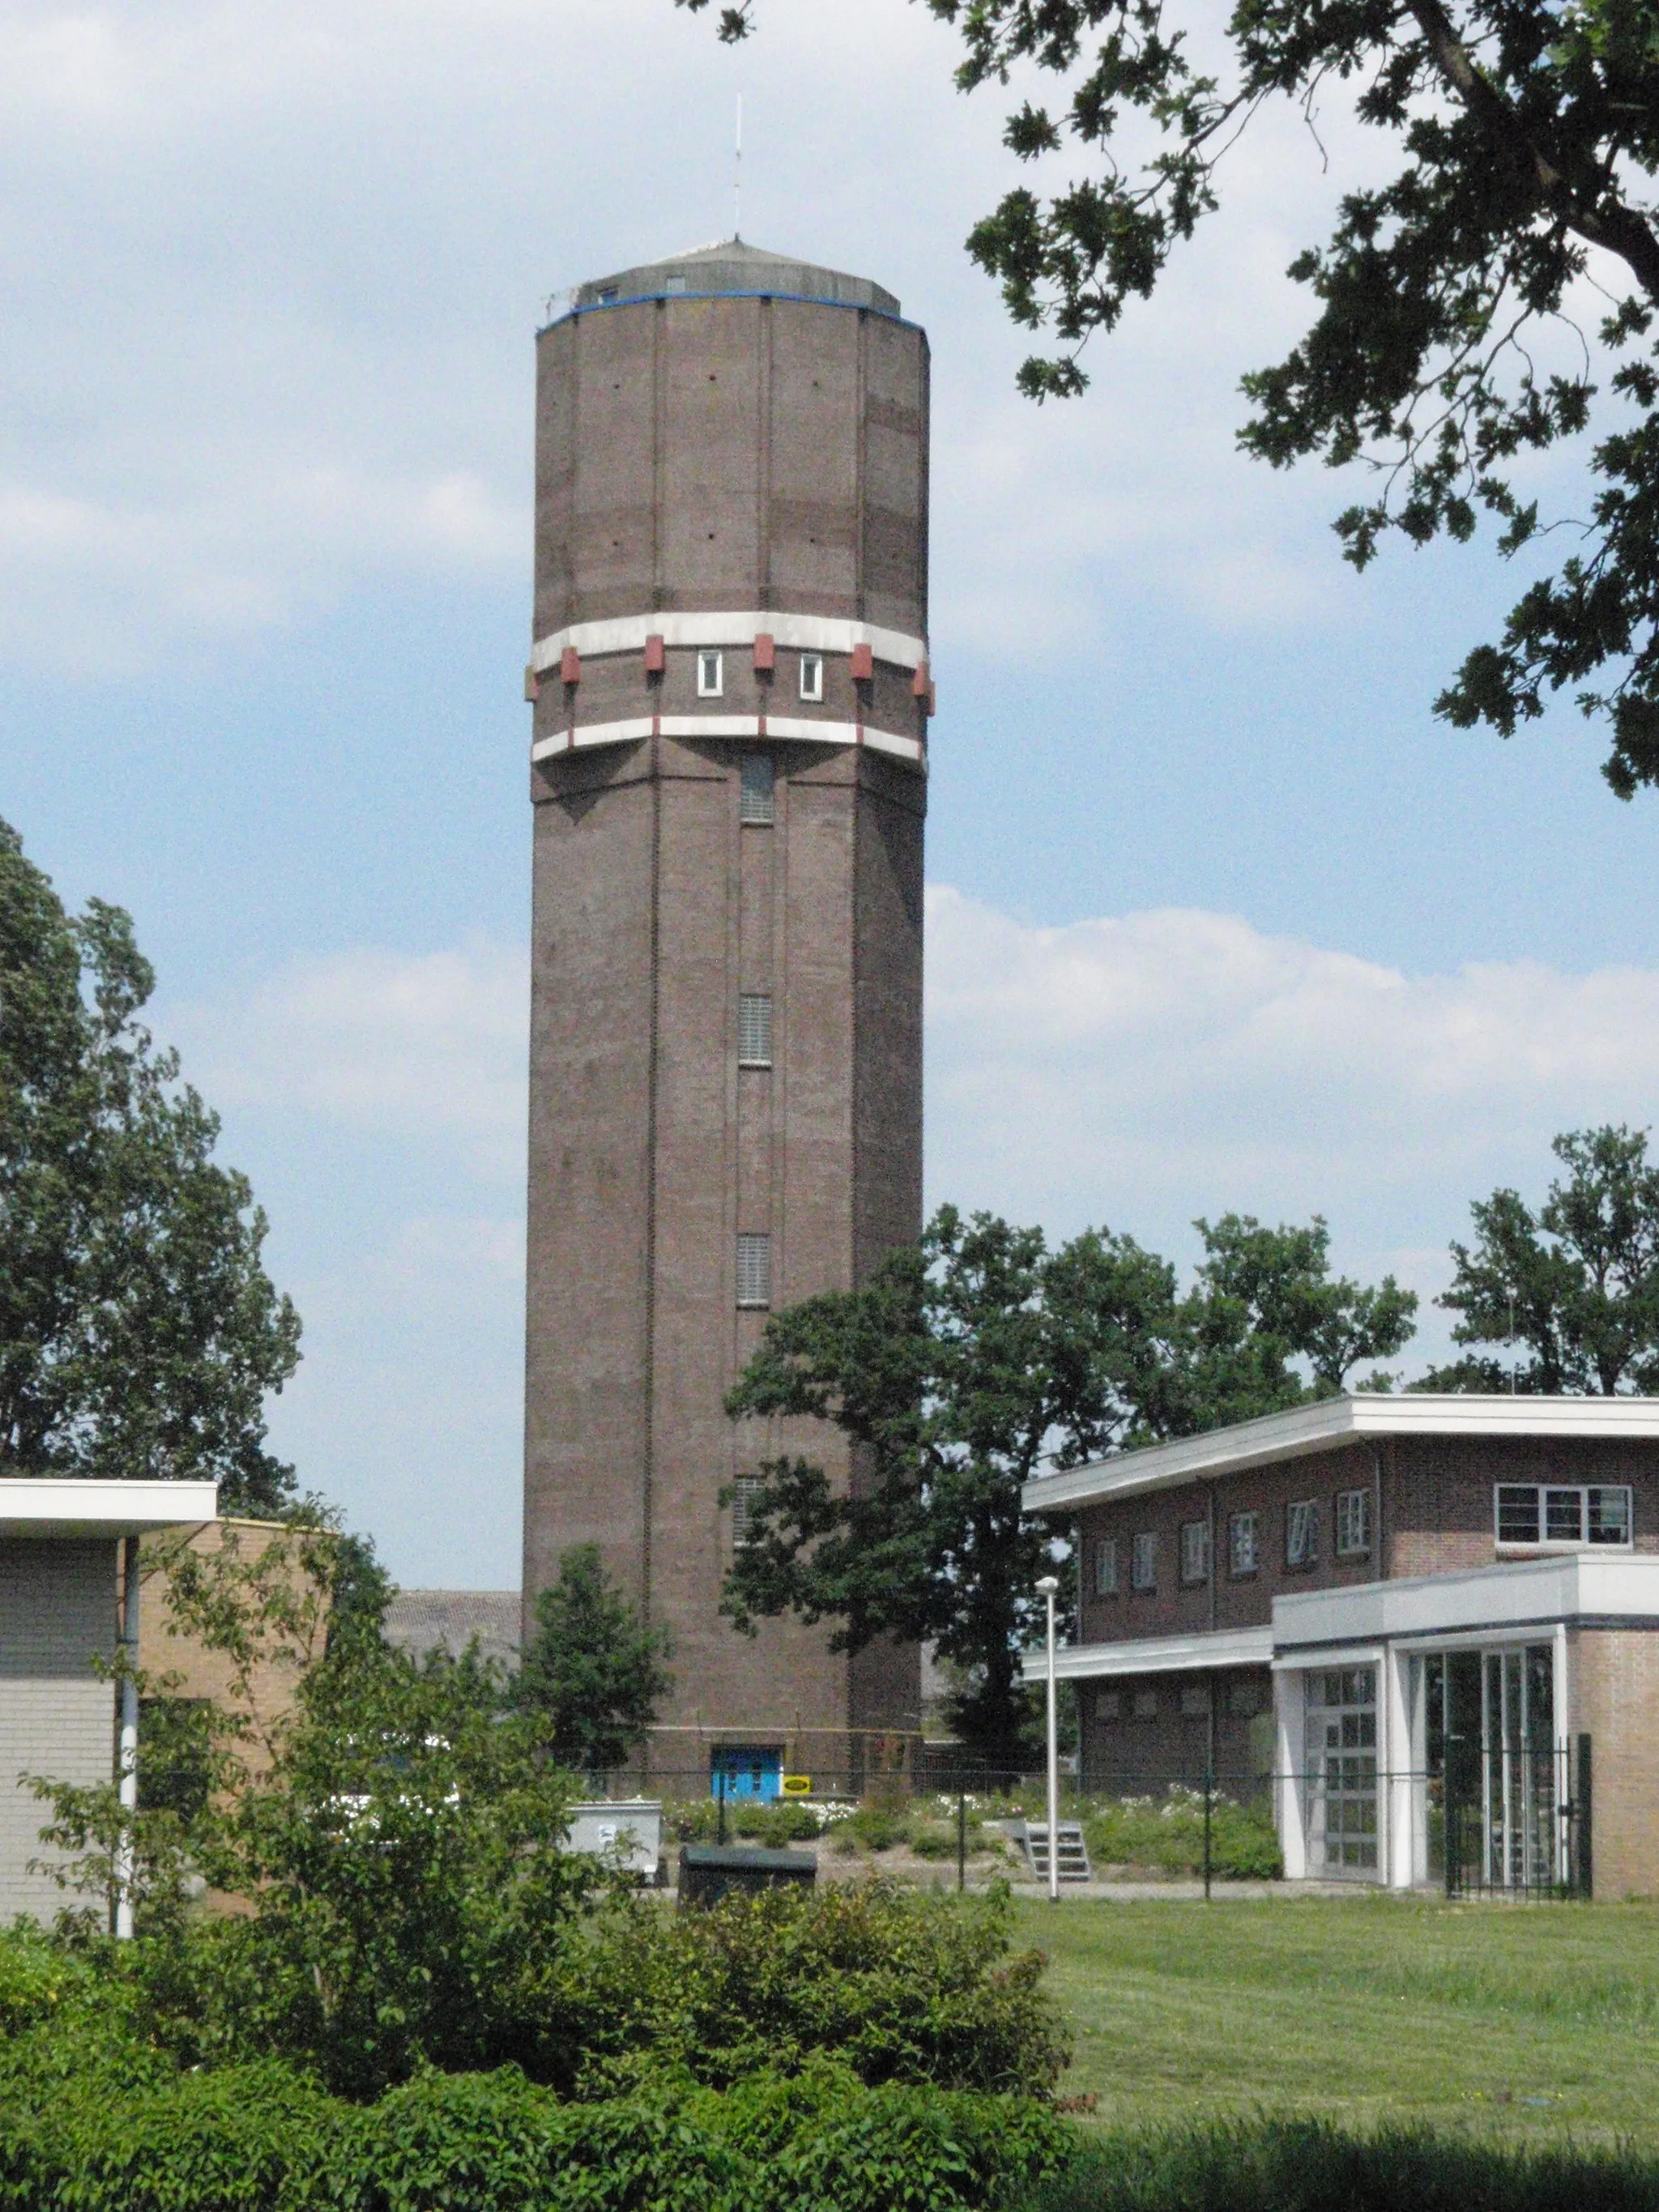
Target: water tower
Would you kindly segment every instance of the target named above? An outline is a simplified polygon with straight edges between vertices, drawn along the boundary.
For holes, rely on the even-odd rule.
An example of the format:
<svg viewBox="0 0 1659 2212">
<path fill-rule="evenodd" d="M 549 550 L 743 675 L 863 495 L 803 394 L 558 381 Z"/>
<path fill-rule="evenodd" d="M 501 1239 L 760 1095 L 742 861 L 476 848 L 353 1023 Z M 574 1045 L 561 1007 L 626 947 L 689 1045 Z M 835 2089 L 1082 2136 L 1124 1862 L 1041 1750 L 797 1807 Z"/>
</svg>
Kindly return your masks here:
<svg viewBox="0 0 1659 2212">
<path fill-rule="evenodd" d="M 743 1496 L 722 1508 L 720 1494 L 763 1455 L 806 1450 L 843 1483 L 859 1476 L 830 1433 L 728 1421 L 721 1405 L 775 1308 L 856 1283 L 921 1227 L 922 897 L 929 679 L 927 641 L 928 356 L 926 337 L 879 286 L 732 240 L 584 285 L 538 337 L 532 763 L 534 841 L 524 1589 L 527 1610 L 568 1545 L 592 1540 L 650 1620 L 672 1634 L 678 1696 L 650 1756 L 654 1771 L 705 1769 L 720 1744 L 827 1774 L 856 1766 L 869 1733 L 917 1727 L 918 1655 L 907 1646 L 834 1656 L 826 1632 L 780 1620 L 747 1641 L 719 1614 L 721 1581 L 744 1534 Z"/>
</svg>

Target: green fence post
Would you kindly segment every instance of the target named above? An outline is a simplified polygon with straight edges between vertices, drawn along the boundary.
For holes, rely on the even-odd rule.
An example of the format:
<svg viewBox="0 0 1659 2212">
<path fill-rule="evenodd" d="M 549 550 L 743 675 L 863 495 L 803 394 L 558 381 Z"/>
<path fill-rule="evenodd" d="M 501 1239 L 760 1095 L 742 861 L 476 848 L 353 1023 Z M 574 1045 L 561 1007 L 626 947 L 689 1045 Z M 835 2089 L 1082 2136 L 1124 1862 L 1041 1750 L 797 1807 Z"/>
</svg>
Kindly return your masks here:
<svg viewBox="0 0 1659 2212">
<path fill-rule="evenodd" d="M 959 1892 L 965 1891 L 966 1831 L 965 1788 L 959 1786 L 957 1814 L 957 1867 Z"/>
<path fill-rule="evenodd" d="M 1591 1735 L 1582 1732 L 1577 1738 L 1577 1770 L 1576 1795 L 1577 1808 L 1577 1887 L 1580 1896 L 1586 1900 L 1593 1899 L 1593 1805 Z"/>
</svg>

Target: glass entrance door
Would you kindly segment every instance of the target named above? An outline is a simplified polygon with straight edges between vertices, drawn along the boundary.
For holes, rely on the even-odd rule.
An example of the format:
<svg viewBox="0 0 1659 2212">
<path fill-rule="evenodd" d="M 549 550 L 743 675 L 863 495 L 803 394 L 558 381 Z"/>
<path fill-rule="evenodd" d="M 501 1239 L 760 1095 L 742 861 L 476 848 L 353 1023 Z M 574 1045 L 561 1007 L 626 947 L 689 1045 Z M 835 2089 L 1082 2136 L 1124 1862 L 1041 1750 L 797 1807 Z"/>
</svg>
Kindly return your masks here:
<svg viewBox="0 0 1659 2212">
<path fill-rule="evenodd" d="M 1554 1784 L 1553 1652 L 1547 1645 L 1484 1654 L 1483 1738 L 1487 1884 L 1492 1887 L 1529 1889 L 1550 1886 L 1555 1880 L 1556 1802 Z"/>
<path fill-rule="evenodd" d="M 1378 1873 L 1376 1668 L 1367 1667 L 1311 1671 L 1305 1679 L 1308 1802 L 1308 1869 L 1310 1874 L 1365 1879 Z"/>
<path fill-rule="evenodd" d="M 1474 1890 L 1534 1891 L 1553 1887 L 1564 1880 L 1565 1797 L 1554 1735 L 1553 1651 L 1549 1644 L 1428 1654 L 1420 1661 L 1426 1762 L 1426 1869 L 1455 1893 Z"/>
</svg>

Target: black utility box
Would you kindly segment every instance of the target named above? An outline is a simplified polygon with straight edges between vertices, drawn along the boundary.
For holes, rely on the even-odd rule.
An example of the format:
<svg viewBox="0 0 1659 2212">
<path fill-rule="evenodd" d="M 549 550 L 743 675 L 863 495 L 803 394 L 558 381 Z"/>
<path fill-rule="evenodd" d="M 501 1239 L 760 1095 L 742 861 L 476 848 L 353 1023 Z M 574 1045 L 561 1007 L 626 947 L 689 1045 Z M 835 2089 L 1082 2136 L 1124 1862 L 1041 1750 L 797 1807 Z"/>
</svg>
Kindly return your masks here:
<svg viewBox="0 0 1659 2212">
<path fill-rule="evenodd" d="M 750 1894 L 764 1889 L 799 1884 L 810 1887 L 816 1883 L 817 1861 L 811 1854 L 748 1847 L 683 1845 L 679 1854 L 678 1900 L 681 1907 L 713 1905 L 726 1894 Z"/>
</svg>

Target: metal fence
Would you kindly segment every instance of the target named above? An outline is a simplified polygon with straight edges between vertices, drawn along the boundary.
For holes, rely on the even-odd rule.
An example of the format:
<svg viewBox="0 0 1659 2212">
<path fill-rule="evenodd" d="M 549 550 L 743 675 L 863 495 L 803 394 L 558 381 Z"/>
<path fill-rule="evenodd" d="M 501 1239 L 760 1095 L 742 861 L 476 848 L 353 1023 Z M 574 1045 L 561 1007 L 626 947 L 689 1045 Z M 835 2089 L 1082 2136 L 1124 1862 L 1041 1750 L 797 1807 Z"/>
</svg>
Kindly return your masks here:
<svg viewBox="0 0 1659 2212">
<path fill-rule="evenodd" d="M 1482 1746 L 1452 1753 L 1436 1771 L 1384 1769 L 1368 1753 L 1316 1756 L 1294 1771 L 1240 1767 L 1125 1769 L 1079 1785 L 1074 1772 L 1060 1776 L 1060 1820 L 1083 1823 L 1096 1850 L 1155 1821 L 1170 1845 L 1164 1863 L 1181 1865 L 1211 1893 L 1215 1882 L 1239 1875 L 1241 1844 L 1246 1858 L 1293 1802 L 1310 1878 L 1364 1886 L 1387 1877 L 1390 1849 L 1409 1850 L 1414 1884 L 1442 1888 L 1449 1897 L 1494 1896 L 1518 1900 L 1589 1897 L 1592 1880 L 1592 1762 L 1589 1736 L 1561 1747 Z M 596 1796 L 641 1794 L 670 1801 L 670 1829 L 698 1840 L 807 1840 L 827 1808 L 861 1808 L 860 1831 L 879 1839 L 885 1820 L 896 1842 L 918 1812 L 925 1814 L 929 1856 L 940 1861 L 947 1832 L 955 1847 L 940 1868 L 966 1887 L 975 1832 L 985 1820 L 1046 1820 L 1045 1776 L 1031 1768 L 951 1765 L 929 1759 L 915 1773 L 838 1769 L 798 1778 L 809 1788 L 793 1799 L 788 1775 L 748 1774 L 716 1764 L 592 1778 Z M 1131 1855 L 1117 1864 L 1151 1863 Z"/>
</svg>

